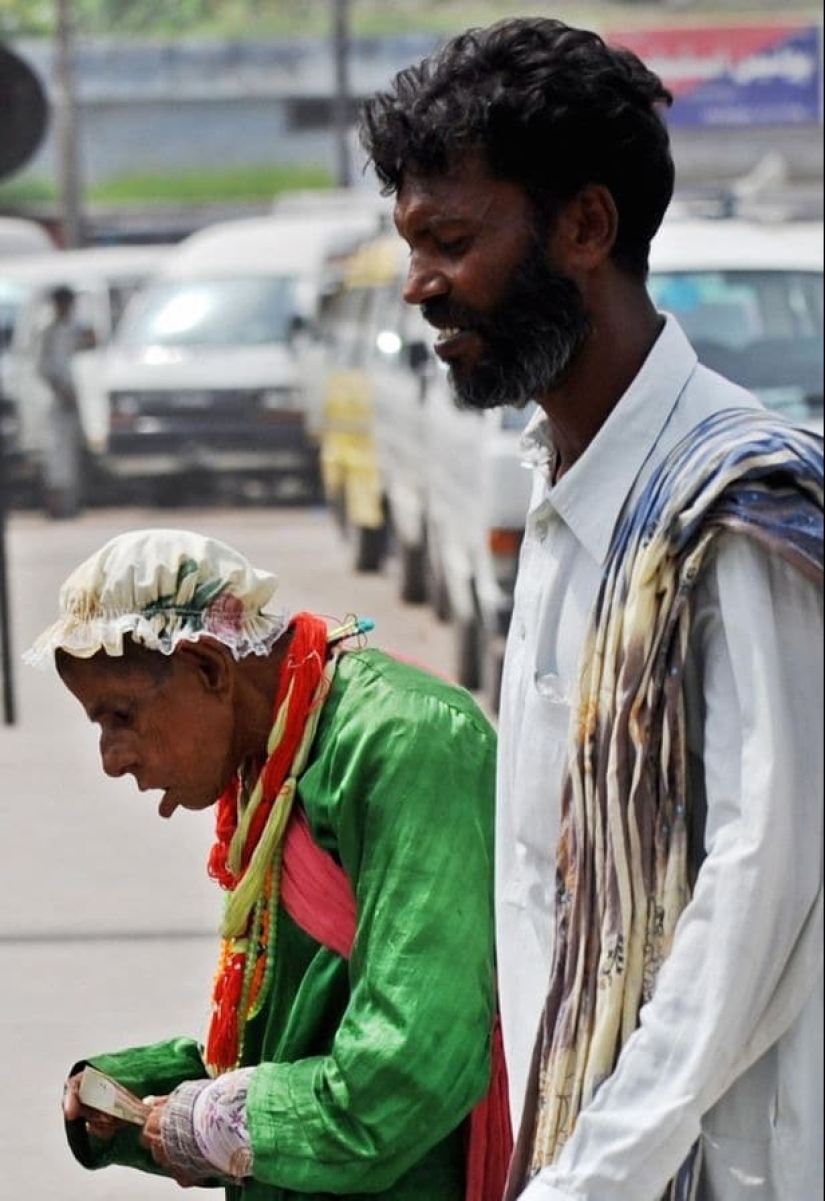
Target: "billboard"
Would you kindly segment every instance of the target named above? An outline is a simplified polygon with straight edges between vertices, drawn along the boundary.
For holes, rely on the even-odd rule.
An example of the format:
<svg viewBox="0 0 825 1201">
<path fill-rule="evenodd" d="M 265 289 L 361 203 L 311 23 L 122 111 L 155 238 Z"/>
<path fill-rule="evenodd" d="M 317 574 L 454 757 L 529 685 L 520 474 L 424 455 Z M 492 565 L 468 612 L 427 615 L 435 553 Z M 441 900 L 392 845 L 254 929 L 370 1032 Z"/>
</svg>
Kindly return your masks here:
<svg viewBox="0 0 825 1201">
<path fill-rule="evenodd" d="M 796 124 L 822 122 L 822 30 L 820 24 L 766 23 L 611 31 L 605 35 L 607 42 L 632 49 L 659 76 L 674 95 L 674 103 L 667 116 L 670 126 L 694 127 Z"/>
</svg>

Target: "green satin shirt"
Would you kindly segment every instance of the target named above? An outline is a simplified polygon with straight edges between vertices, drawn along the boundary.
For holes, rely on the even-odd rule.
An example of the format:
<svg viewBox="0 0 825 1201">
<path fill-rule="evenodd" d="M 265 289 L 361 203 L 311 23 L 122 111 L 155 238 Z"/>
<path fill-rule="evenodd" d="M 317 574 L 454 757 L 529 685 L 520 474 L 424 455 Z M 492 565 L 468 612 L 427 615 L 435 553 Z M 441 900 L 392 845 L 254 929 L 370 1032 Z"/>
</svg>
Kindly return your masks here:
<svg viewBox="0 0 825 1201">
<path fill-rule="evenodd" d="M 246 1032 L 244 1061 L 258 1066 L 249 1089 L 247 1116 L 254 1157 L 254 1179 L 225 1189 L 230 1201 L 314 1201 L 339 1196 L 366 1201 L 462 1201 L 464 1194 L 463 1120 L 487 1089 L 490 1065 L 489 1040 L 495 1005 L 492 874 L 495 732 L 468 694 L 409 664 L 370 649 L 343 655 L 298 790 L 316 841 L 339 857 L 355 892 L 359 922 L 350 962 L 317 943 L 280 910 L 276 935 L 275 971 L 268 1001 Z M 188 1038 L 89 1059 L 140 1095 L 167 1093 L 182 1081 L 205 1076 L 198 1043 Z M 87 1137 L 83 1123 L 71 1123 L 67 1133 L 76 1157 L 89 1168 L 116 1163 L 158 1171 L 130 1129 L 108 1144 Z"/>
</svg>

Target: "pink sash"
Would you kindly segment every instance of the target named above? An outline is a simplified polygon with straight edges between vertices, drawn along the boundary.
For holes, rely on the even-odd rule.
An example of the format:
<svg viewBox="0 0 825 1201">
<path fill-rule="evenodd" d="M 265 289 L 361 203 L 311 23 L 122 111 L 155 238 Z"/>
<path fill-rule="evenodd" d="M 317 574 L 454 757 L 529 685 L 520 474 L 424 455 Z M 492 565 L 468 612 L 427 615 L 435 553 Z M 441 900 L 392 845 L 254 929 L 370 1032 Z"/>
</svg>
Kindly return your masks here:
<svg viewBox="0 0 825 1201">
<path fill-rule="evenodd" d="M 354 942 L 357 919 L 355 899 L 344 869 L 313 840 L 303 808 L 295 805 L 284 839 L 280 899 L 292 919 L 318 942 L 348 959 Z M 466 1201 L 500 1201 L 503 1194 L 512 1147 L 506 1071 L 499 1018 L 496 1014 L 492 1038 L 492 1076 L 488 1092 L 473 1110 L 466 1123 L 467 1159 Z"/>
</svg>

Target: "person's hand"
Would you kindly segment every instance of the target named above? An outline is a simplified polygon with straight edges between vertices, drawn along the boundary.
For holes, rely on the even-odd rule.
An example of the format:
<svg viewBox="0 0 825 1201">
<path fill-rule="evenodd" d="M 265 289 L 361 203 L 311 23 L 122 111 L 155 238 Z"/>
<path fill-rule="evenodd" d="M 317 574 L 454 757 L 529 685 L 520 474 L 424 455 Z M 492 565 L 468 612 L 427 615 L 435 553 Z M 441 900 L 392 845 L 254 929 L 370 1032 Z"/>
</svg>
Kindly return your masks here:
<svg viewBox="0 0 825 1201">
<path fill-rule="evenodd" d="M 101 1112 L 86 1105 L 80 1100 L 79 1093 L 80 1080 L 82 1073 L 77 1073 L 66 1081 L 63 1092 L 62 1107 L 66 1121 L 84 1120 L 88 1133 L 99 1139 L 109 1140 L 128 1125 L 123 1120 Z"/>
<path fill-rule="evenodd" d="M 143 1146 L 148 1150 L 159 1167 L 167 1171 L 181 1188 L 195 1187 L 198 1182 L 192 1179 L 179 1175 L 173 1167 L 166 1153 L 163 1142 L 161 1128 L 163 1112 L 169 1097 L 164 1096 L 146 1099 L 151 1105 L 151 1109 L 142 1129 L 140 1140 Z"/>
</svg>

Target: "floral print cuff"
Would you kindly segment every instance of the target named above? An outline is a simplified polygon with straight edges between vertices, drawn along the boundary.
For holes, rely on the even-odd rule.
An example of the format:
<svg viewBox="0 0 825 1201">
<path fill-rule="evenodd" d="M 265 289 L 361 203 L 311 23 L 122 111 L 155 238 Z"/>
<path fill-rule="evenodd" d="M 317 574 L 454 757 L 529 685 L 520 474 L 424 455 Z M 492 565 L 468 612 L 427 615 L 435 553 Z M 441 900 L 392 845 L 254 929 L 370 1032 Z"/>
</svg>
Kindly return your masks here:
<svg viewBox="0 0 825 1201">
<path fill-rule="evenodd" d="M 225 1073 L 210 1082 L 195 1098 L 192 1116 L 193 1133 L 201 1154 L 223 1175 L 237 1181 L 252 1175 L 252 1153 L 248 1127 L 246 1104 L 250 1081 L 254 1068 L 248 1067 Z"/>
<path fill-rule="evenodd" d="M 178 1087 L 171 1093 L 163 1110 L 161 1120 L 161 1137 L 164 1150 L 176 1174 L 188 1180 L 197 1181 L 209 1179 L 216 1175 L 216 1169 L 209 1159 L 202 1154 L 194 1132 L 193 1112 L 197 1099 L 212 1082 L 205 1080 L 186 1082 Z"/>
</svg>

